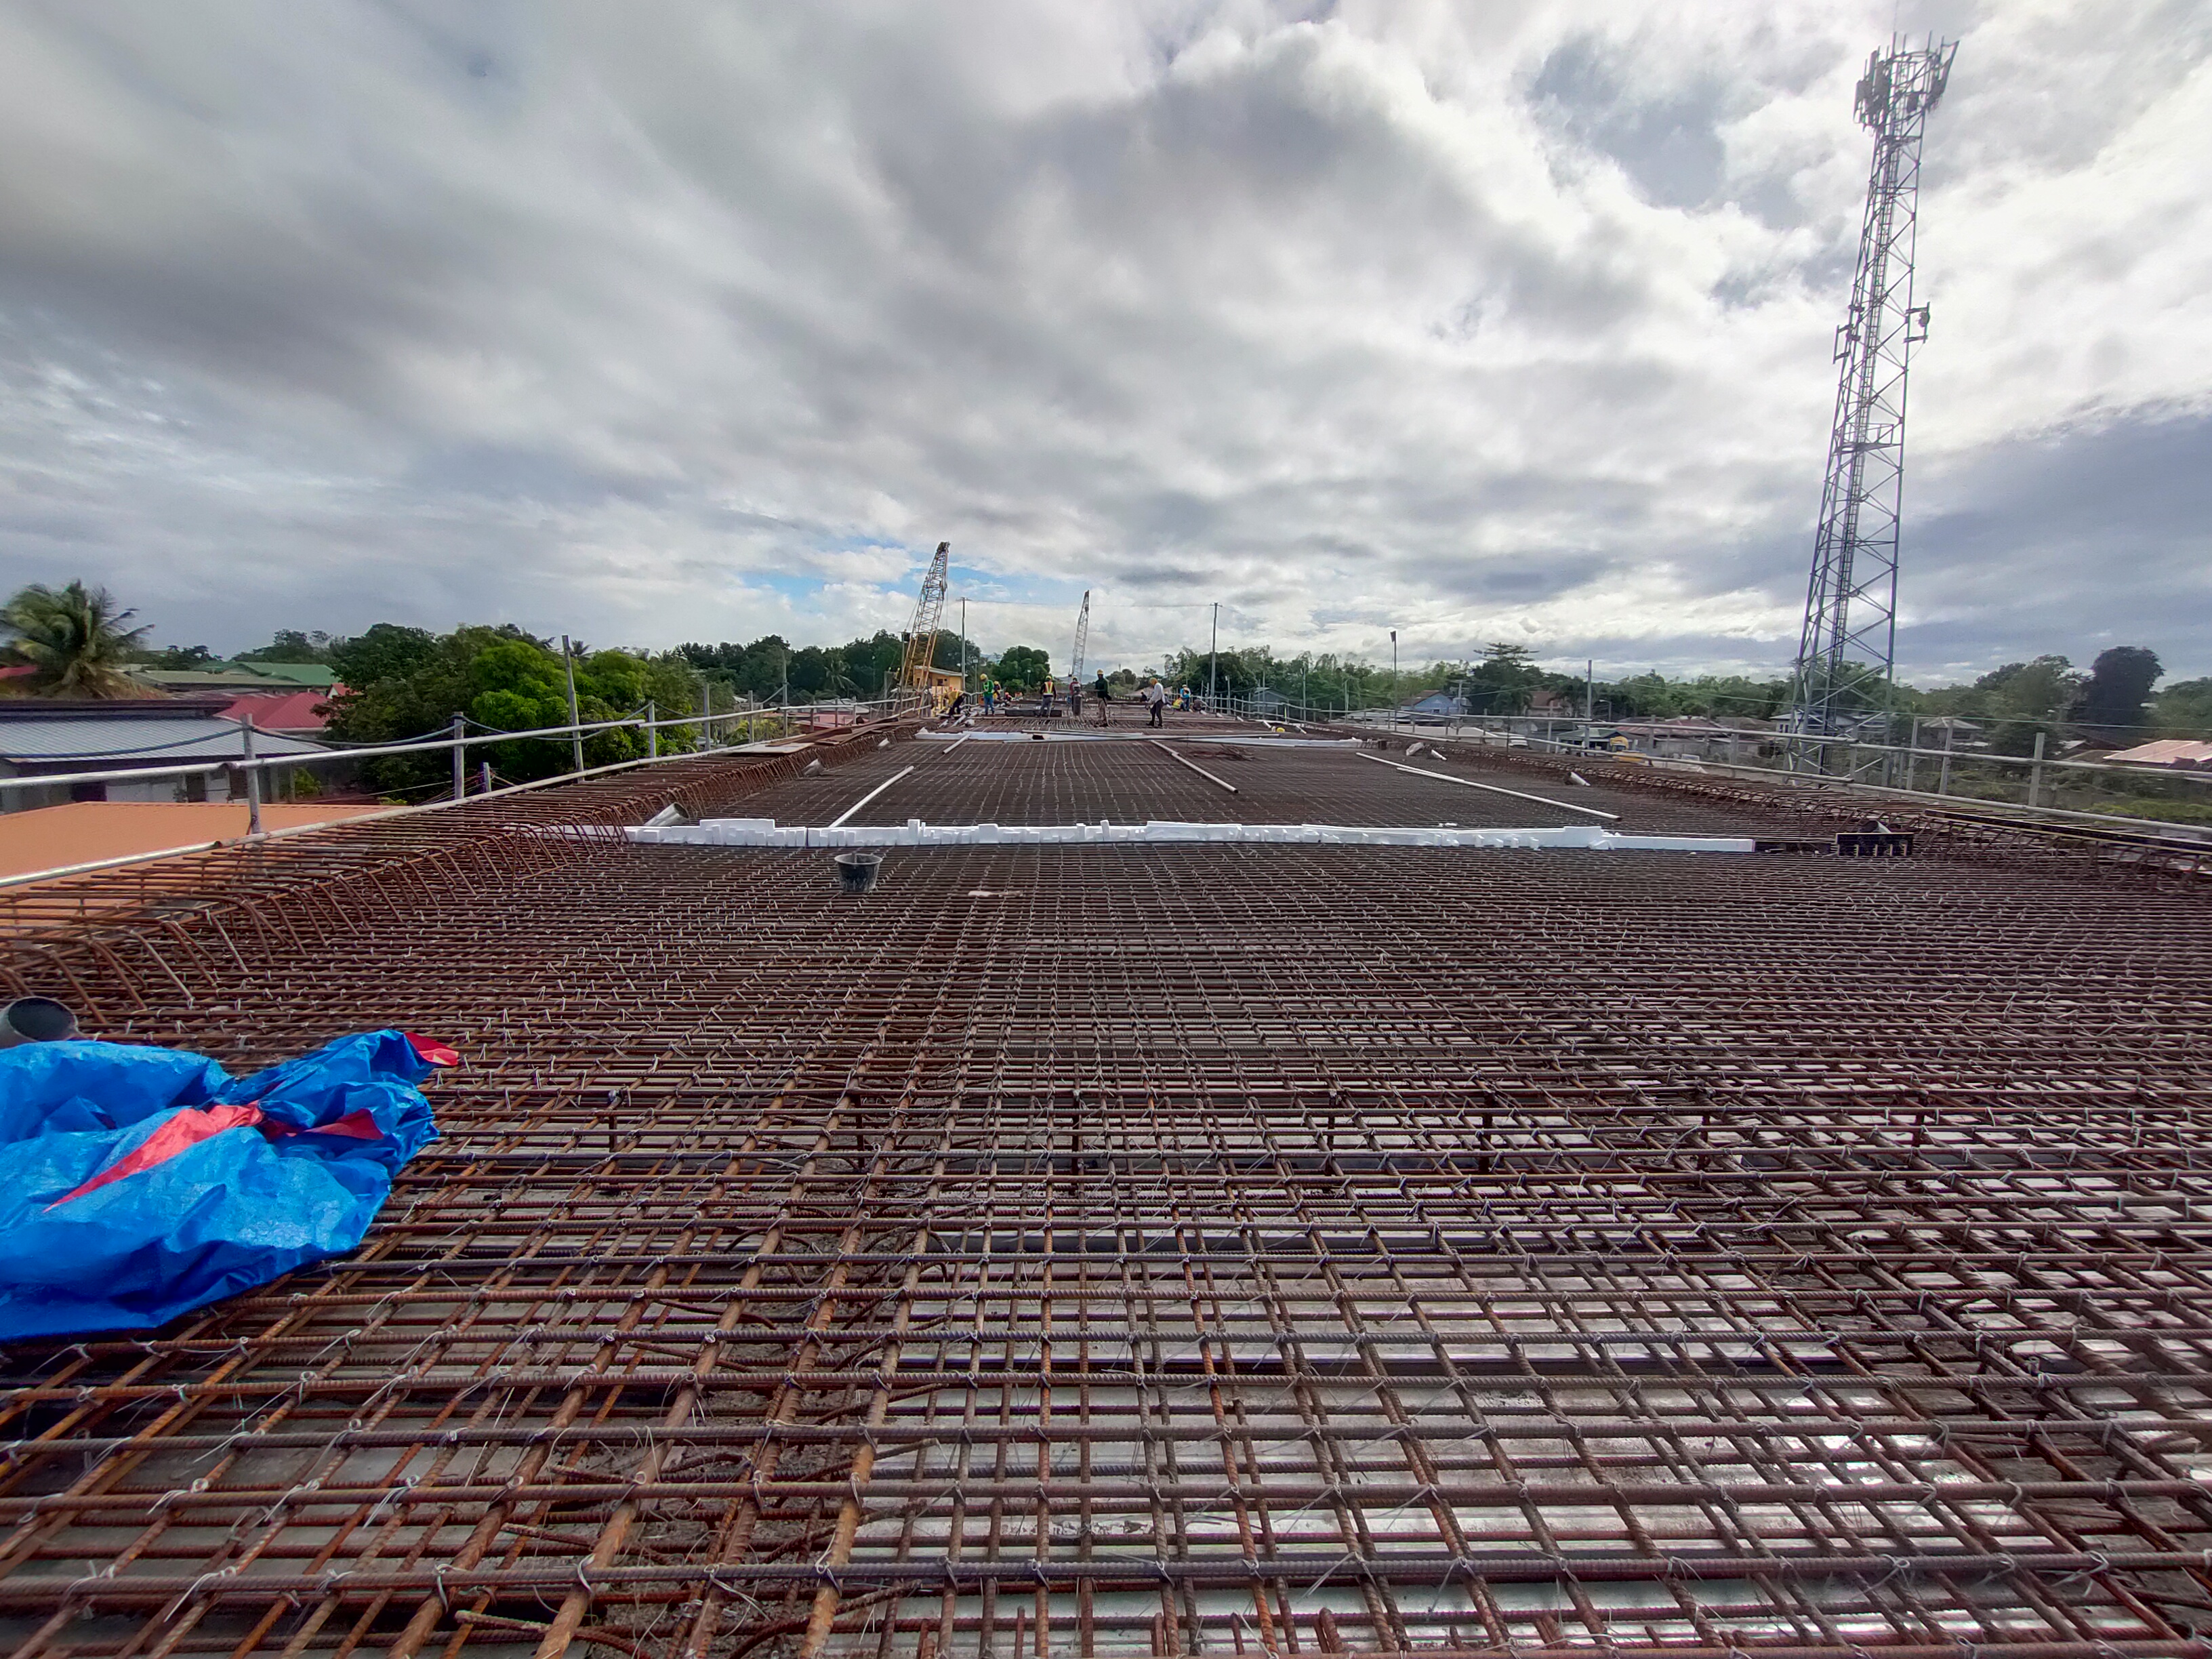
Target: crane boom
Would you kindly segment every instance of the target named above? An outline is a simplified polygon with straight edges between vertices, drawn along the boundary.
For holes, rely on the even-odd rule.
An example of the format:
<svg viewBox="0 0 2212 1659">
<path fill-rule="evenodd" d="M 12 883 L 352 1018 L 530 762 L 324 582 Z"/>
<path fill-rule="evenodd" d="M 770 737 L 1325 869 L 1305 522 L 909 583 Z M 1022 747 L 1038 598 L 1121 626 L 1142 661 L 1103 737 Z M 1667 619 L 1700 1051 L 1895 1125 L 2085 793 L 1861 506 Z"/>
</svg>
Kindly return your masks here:
<svg viewBox="0 0 2212 1659">
<path fill-rule="evenodd" d="M 1085 590 L 1075 629 L 1069 674 L 1069 683 L 1072 687 L 1080 686 L 1084 672 L 1091 605 L 1091 592 Z"/>
<path fill-rule="evenodd" d="M 931 689 L 931 675 L 949 584 L 949 542 L 940 542 L 924 580 L 907 635 L 898 683 L 902 699 L 927 697 Z"/>
</svg>

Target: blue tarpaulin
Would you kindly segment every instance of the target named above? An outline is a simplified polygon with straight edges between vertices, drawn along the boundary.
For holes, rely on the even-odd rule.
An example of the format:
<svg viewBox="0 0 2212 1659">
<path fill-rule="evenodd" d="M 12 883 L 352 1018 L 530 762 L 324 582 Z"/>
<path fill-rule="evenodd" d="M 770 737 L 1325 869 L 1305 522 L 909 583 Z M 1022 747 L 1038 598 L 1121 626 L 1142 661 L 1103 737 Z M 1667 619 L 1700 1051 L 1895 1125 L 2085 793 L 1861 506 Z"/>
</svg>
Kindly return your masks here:
<svg viewBox="0 0 2212 1659">
<path fill-rule="evenodd" d="M 444 1046 L 396 1030 L 346 1036 L 309 1054 L 236 1080 L 211 1059 L 184 1052 L 88 1041 L 36 1043 L 0 1051 L 0 1341 L 74 1332 L 145 1328 L 357 1245 L 387 1195 L 395 1173 L 437 1133 L 429 1103 L 417 1085 L 436 1067 L 457 1061 Z"/>
</svg>

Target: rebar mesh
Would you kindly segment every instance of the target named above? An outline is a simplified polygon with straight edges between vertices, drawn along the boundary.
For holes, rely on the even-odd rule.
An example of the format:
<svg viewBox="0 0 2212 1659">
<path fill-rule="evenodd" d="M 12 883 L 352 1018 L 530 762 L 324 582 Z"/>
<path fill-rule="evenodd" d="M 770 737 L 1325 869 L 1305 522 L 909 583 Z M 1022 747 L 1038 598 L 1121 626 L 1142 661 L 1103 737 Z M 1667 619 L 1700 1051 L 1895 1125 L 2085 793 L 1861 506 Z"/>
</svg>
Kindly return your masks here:
<svg viewBox="0 0 2212 1659">
<path fill-rule="evenodd" d="M 66 960 L 111 1036 L 193 1044 L 241 1067 L 386 1022 L 434 1032 L 469 1058 L 436 1091 L 444 1136 L 410 1167 L 361 1252 L 149 1333 L 16 1346 L 8 1353 L 0 1616 L 18 1654 L 216 1654 L 1454 1652 L 2198 1655 L 2212 1606 L 2207 1174 L 2196 1158 L 2212 1101 L 2212 911 L 2177 896 L 1990 867 L 1915 862 L 1297 848 L 892 849 L 874 895 L 835 896 L 824 856 L 539 836 L 535 861 L 447 883 L 404 842 L 334 887 L 266 886 L 255 904 L 99 921 L 103 957 L 44 926 L 11 961 L 27 989 Z M 619 804 L 646 808 L 674 769 L 657 769 Z"/>
</svg>

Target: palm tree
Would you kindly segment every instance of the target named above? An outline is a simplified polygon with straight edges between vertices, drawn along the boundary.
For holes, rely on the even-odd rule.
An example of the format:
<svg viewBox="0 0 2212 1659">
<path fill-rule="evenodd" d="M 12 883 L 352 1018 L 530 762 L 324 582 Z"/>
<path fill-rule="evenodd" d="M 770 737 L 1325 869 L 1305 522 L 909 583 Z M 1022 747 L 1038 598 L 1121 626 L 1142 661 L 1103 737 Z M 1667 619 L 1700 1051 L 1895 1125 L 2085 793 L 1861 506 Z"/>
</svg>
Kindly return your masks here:
<svg viewBox="0 0 2212 1659">
<path fill-rule="evenodd" d="M 37 583 L 20 589 L 0 611 L 0 631 L 12 636 L 11 653 L 36 669 L 32 685 L 39 695 L 58 697 L 118 698 L 140 695 L 147 689 L 127 672 L 139 641 L 151 629 L 147 624 L 131 629 L 122 626 L 136 611 L 118 609 L 114 599 L 103 588 L 88 588 L 76 580 L 58 591 Z"/>
</svg>

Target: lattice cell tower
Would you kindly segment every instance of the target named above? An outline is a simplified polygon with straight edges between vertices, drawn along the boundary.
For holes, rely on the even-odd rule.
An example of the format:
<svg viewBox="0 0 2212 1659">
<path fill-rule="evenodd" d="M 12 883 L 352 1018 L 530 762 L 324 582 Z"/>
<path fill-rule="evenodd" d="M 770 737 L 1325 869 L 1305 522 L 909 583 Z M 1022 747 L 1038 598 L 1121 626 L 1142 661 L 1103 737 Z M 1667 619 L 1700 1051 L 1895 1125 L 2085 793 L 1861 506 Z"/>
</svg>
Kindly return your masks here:
<svg viewBox="0 0 2212 1659">
<path fill-rule="evenodd" d="M 1872 55 L 1856 89 L 1856 112 L 1875 137 L 1855 280 L 1847 319 L 1836 331 L 1835 356 L 1840 374 L 1800 647 L 1794 667 L 1788 720 L 1791 769 L 1830 772 L 1849 751 L 1834 740 L 1857 733 L 1887 711 L 1893 683 L 1908 365 L 1911 347 L 1926 338 L 1929 308 L 1913 301 L 1914 256 L 1923 142 L 1928 117 L 1945 91 L 1957 45 L 1930 37 L 1925 48 L 1912 48 L 1899 38 Z"/>
</svg>

